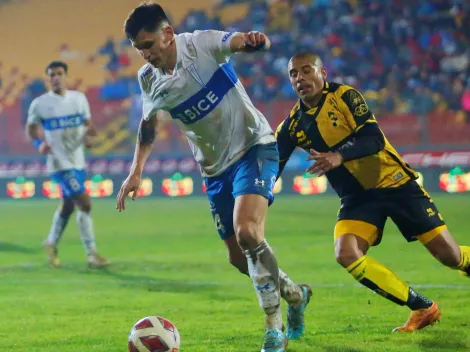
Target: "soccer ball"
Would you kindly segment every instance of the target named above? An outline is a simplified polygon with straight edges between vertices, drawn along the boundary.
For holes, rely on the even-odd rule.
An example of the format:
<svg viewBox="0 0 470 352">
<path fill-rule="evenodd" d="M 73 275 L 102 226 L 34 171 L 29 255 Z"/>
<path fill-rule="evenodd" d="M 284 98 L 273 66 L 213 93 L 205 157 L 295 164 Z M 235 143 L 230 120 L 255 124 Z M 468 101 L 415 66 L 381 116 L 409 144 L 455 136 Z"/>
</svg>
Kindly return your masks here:
<svg viewBox="0 0 470 352">
<path fill-rule="evenodd" d="M 175 325 L 165 318 L 157 316 L 149 316 L 138 321 L 131 330 L 128 339 L 128 346 L 129 352 L 178 352 L 180 347 L 180 335 Z"/>
</svg>

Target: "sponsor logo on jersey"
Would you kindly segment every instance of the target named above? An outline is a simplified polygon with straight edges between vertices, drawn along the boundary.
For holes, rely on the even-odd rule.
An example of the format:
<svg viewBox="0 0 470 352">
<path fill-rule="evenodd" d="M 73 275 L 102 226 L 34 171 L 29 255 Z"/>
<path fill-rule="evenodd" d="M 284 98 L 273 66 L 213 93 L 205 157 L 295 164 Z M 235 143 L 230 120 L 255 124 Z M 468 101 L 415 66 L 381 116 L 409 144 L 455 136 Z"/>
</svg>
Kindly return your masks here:
<svg viewBox="0 0 470 352">
<path fill-rule="evenodd" d="M 46 118 L 42 119 L 43 128 L 46 130 L 53 130 L 71 128 L 77 127 L 82 125 L 85 117 L 81 114 L 70 115 L 57 117 Z"/>
<path fill-rule="evenodd" d="M 234 33 L 235 32 L 229 32 L 227 33 L 223 36 L 222 41 L 223 43 L 227 41 Z"/>
<path fill-rule="evenodd" d="M 217 70 L 205 86 L 191 97 L 174 108 L 169 111 L 173 119 L 178 119 L 187 124 L 191 124 L 207 116 L 211 111 L 215 109 L 225 96 L 235 85 L 238 80 L 238 77 L 230 64 L 224 64 Z"/>
</svg>

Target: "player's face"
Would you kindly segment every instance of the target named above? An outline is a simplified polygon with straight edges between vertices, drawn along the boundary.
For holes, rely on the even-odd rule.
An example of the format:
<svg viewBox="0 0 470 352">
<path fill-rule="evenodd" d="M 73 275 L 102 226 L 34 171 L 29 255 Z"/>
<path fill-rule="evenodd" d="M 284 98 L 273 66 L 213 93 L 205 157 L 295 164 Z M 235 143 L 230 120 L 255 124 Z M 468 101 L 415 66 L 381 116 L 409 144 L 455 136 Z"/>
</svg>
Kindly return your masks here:
<svg viewBox="0 0 470 352">
<path fill-rule="evenodd" d="M 64 68 L 62 67 L 57 67 L 53 68 L 50 68 L 47 72 L 47 73 L 51 87 L 54 92 L 59 92 L 63 91 L 66 87 L 66 73 Z"/>
<path fill-rule="evenodd" d="M 288 67 L 288 71 L 291 83 L 298 96 L 303 100 L 309 100 L 315 97 L 322 92 L 327 74 L 326 69 L 319 65 L 312 62 L 311 58 L 295 58 L 290 60 Z"/>
<path fill-rule="evenodd" d="M 149 63 L 155 67 L 160 68 L 166 68 L 171 55 L 170 45 L 174 39 L 174 32 L 172 26 L 165 26 L 155 32 L 148 32 L 144 30 L 140 31 L 132 44 L 143 58 Z"/>
</svg>

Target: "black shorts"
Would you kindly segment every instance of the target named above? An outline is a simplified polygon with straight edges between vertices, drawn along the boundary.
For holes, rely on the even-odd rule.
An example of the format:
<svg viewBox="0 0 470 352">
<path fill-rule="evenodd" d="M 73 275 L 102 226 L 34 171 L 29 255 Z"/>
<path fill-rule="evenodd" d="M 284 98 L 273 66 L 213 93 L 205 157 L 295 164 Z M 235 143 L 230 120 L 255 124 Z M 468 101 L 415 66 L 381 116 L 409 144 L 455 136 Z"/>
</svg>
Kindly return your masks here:
<svg viewBox="0 0 470 352">
<path fill-rule="evenodd" d="M 382 231 L 389 216 L 408 242 L 417 240 L 419 236 L 427 237 L 426 242 L 438 235 L 445 227 L 445 223 L 435 204 L 426 191 L 414 181 L 410 181 L 405 184 L 395 188 L 376 189 L 365 192 L 359 196 L 346 197 L 342 199 L 341 207 L 338 213 L 337 226 L 335 230 L 335 239 L 345 233 L 352 233 L 368 240 L 372 246 L 380 243 Z M 373 232 L 373 228 L 377 229 L 374 240 L 372 233 L 368 234 L 365 232 Z M 361 224 L 366 223 L 361 228 Z"/>
</svg>

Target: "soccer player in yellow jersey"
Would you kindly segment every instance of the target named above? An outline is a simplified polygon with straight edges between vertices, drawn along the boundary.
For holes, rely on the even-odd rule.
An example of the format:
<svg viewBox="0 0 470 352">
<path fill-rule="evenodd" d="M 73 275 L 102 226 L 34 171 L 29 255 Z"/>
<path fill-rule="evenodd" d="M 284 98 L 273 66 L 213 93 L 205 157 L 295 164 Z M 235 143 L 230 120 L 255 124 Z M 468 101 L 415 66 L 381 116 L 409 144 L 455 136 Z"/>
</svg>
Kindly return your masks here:
<svg viewBox="0 0 470 352">
<path fill-rule="evenodd" d="M 318 56 L 312 53 L 299 53 L 291 58 L 288 68 L 291 83 L 300 99 L 286 119 L 278 127 L 276 133 L 280 157 L 280 173 L 296 147 L 302 148 L 311 154 L 307 159 L 316 161 L 307 169 L 311 174 L 325 175 L 341 199 L 341 204 L 334 233 L 336 260 L 360 283 L 396 304 L 410 307 L 411 314 L 407 322 L 393 331 L 415 331 L 439 321 L 441 315 L 437 304 L 417 293 L 385 266 L 367 254 L 369 248 L 380 243 L 386 219 L 391 218 L 408 242 L 419 240 L 437 260 L 446 266 L 459 270 L 466 275 L 470 275 L 470 247 L 458 245 L 449 232 L 441 215 L 427 192 L 416 183 L 417 173 L 406 164 L 384 136 L 360 92 L 349 86 L 326 81 L 327 72 Z"/>
</svg>

